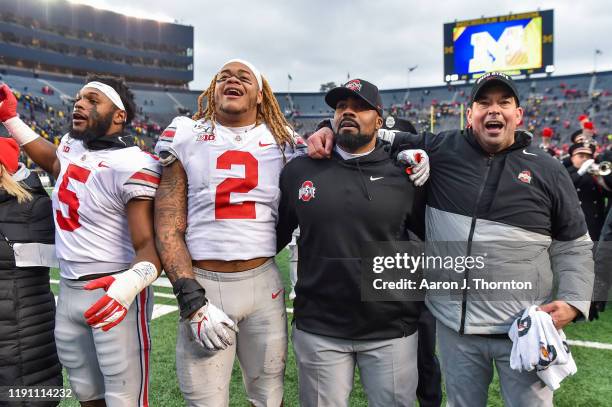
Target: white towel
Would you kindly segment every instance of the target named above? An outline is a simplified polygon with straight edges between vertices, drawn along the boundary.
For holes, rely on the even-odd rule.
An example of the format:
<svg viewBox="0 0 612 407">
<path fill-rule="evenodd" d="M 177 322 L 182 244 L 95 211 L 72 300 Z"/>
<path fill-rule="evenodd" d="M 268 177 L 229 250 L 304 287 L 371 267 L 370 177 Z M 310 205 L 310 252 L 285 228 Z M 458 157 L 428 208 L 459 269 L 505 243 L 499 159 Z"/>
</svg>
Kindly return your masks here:
<svg viewBox="0 0 612 407">
<path fill-rule="evenodd" d="M 541 318 L 542 324 L 548 343 L 548 348 L 549 360 L 554 359 L 547 365 L 542 359 L 537 368 L 537 376 L 553 391 L 559 388 L 562 380 L 568 376 L 575 374 L 577 371 L 577 367 L 570 351 L 569 346 L 566 341 L 566 336 L 562 330 L 556 330 L 549 315 L 547 320 Z M 551 350 L 556 350 L 556 360 L 551 356 Z"/>
<path fill-rule="evenodd" d="M 514 322 L 509 332 L 509 336 L 513 342 L 513 346 L 510 361 L 510 365 L 512 369 L 520 371 L 532 371 L 537 365 L 540 357 L 539 344 L 539 330 L 535 317 L 538 306 L 531 306 L 524 311 L 521 317 Z"/>
<path fill-rule="evenodd" d="M 514 322 L 508 334 L 513 342 L 510 360 L 510 365 L 512 369 L 520 371 L 530 371 L 535 368 L 538 376 L 551 390 L 556 390 L 564 378 L 575 373 L 577 369 L 569 349 L 564 332 L 555 328 L 550 315 L 537 309 L 537 306 L 531 306 L 523 312 L 522 316 Z"/>
</svg>

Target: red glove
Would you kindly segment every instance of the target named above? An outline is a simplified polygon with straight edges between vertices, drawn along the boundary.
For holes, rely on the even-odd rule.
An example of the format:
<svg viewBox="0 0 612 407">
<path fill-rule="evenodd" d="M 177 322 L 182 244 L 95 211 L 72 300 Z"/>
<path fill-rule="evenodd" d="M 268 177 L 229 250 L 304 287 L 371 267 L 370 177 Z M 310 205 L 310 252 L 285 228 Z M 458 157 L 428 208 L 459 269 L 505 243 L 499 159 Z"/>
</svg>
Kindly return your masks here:
<svg viewBox="0 0 612 407">
<path fill-rule="evenodd" d="M 121 322 L 127 313 L 127 309 L 115 299 L 108 296 L 104 295 L 84 313 L 87 323 L 94 328 L 102 328 L 103 331 L 107 331 Z M 107 276 L 93 280 L 83 287 L 88 290 L 103 288 L 106 292 L 115 281 L 115 276 Z"/>
<path fill-rule="evenodd" d="M 103 331 L 107 331 L 121 322 L 126 315 L 130 306 L 138 294 L 152 283 L 157 277 L 157 271 L 155 265 L 147 261 L 143 261 L 135 264 L 132 268 L 120 273 L 99 278 L 91 281 L 83 287 L 87 290 L 103 289 L 107 292 L 84 313 L 87 323 L 94 328 L 102 328 Z"/>
<path fill-rule="evenodd" d="M 0 87 L 0 121 L 4 122 L 12 118 L 17 116 L 17 108 L 18 102 L 8 85 L 4 84 Z"/>
</svg>

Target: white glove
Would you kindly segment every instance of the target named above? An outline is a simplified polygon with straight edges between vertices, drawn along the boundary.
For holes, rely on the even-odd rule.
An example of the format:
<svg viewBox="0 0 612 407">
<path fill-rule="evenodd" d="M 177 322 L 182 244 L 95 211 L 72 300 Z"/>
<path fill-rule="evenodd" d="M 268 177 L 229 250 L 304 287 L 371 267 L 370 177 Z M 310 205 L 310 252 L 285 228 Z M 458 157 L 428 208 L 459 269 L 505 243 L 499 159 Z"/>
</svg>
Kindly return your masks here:
<svg viewBox="0 0 612 407">
<path fill-rule="evenodd" d="M 379 129 L 378 132 L 377 137 L 382 140 L 391 143 L 389 144 L 393 144 L 396 132 L 392 130 L 383 129 Z"/>
<path fill-rule="evenodd" d="M 591 167 L 594 163 L 594 159 L 590 159 L 586 161 L 582 164 L 582 166 L 578 169 L 577 173 L 581 176 L 587 173 Z"/>
<path fill-rule="evenodd" d="M 107 293 L 94 304 L 84 313 L 87 323 L 94 328 L 103 328 L 103 331 L 107 331 L 122 321 L 135 297 L 145 288 L 149 286 L 157 278 L 158 274 L 156 267 L 151 262 L 143 261 L 135 264 L 132 268 L 118 274 L 106 276 L 93 280 L 84 286 L 85 289 L 92 290 L 103 288 Z"/>
<path fill-rule="evenodd" d="M 410 180 L 418 187 L 424 185 L 427 180 L 428 180 L 430 172 L 429 159 L 427 153 L 423 150 L 415 149 L 413 150 L 403 150 L 398 154 L 397 159 L 399 163 L 407 165 L 406 171 L 409 175 Z"/>
<path fill-rule="evenodd" d="M 210 351 L 224 350 L 233 344 L 231 337 L 226 328 L 233 330 L 234 332 L 238 332 L 237 326 L 224 312 L 209 302 L 194 313 L 189 322 L 192 332 L 196 342 Z"/>
</svg>

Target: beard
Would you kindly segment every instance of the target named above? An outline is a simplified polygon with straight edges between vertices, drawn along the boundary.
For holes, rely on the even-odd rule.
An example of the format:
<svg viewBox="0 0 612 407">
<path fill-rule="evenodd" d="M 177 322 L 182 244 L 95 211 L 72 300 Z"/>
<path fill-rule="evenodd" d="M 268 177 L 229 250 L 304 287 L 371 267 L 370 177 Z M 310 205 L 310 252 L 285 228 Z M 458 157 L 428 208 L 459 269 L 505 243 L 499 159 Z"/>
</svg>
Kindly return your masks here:
<svg viewBox="0 0 612 407">
<path fill-rule="evenodd" d="M 371 141 L 375 136 L 375 134 L 364 134 L 360 131 L 356 134 L 336 132 L 335 137 L 336 143 L 344 150 L 350 153 L 352 153 L 371 142 Z"/>
<path fill-rule="evenodd" d="M 82 140 L 85 144 L 96 139 L 106 136 L 107 133 L 112 123 L 113 112 L 109 112 L 105 117 L 101 117 L 97 112 L 98 111 L 93 110 L 90 114 L 90 118 L 93 124 L 87 126 L 83 131 L 76 131 L 72 126 L 70 134 L 74 139 Z"/>
<path fill-rule="evenodd" d="M 371 142 L 375 134 L 363 134 L 357 121 L 347 117 L 342 119 L 338 124 L 338 129 L 334 134 L 336 142 L 343 150 L 352 153 Z M 343 133 L 341 131 L 344 122 L 353 126 L 357 129 L 357 134 Z"/>
<path fill-rule="evenodd" d="M 362 147 L 370 143 L 374 136 L 360 133 L 355 134 L 345 133 L 337 133 L 335 136 L 337 144 L 344 150 L 350 153 L 352 153 Z"/>
</svg>

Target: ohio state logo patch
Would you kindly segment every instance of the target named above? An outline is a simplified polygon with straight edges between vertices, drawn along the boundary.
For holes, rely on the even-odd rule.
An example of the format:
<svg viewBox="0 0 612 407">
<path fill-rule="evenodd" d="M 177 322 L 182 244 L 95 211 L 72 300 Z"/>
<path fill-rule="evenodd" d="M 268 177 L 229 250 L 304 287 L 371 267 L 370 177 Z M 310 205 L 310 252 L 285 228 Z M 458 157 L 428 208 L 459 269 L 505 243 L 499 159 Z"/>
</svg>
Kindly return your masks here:
<svg viewBox="0 0 612 407">
<path fill-rule="evenodd" d="M 307 202 L 314 198 L 315 198 L 315 193 L 316 189 L 312 181 L 306 180 L 308 181 L 304 181 L 302 185 L 299 189 L 298 199 L 303 200 L 301 201 Z"/>
<path fill-rule="evenodd" d="M 532 176 L 530 171 L 528 170 L 524 170 L 518 174 L 518 179 L 523 182 L 529 184 L 531 184 Z"/>
<path fill-rule="evenodd" d="M 354 91 L 356 92 L 360 92 L 362 85 L 360 81 L 361 80 L 351 80 L 344 85 L 344 87 Z"/>
</svg>

